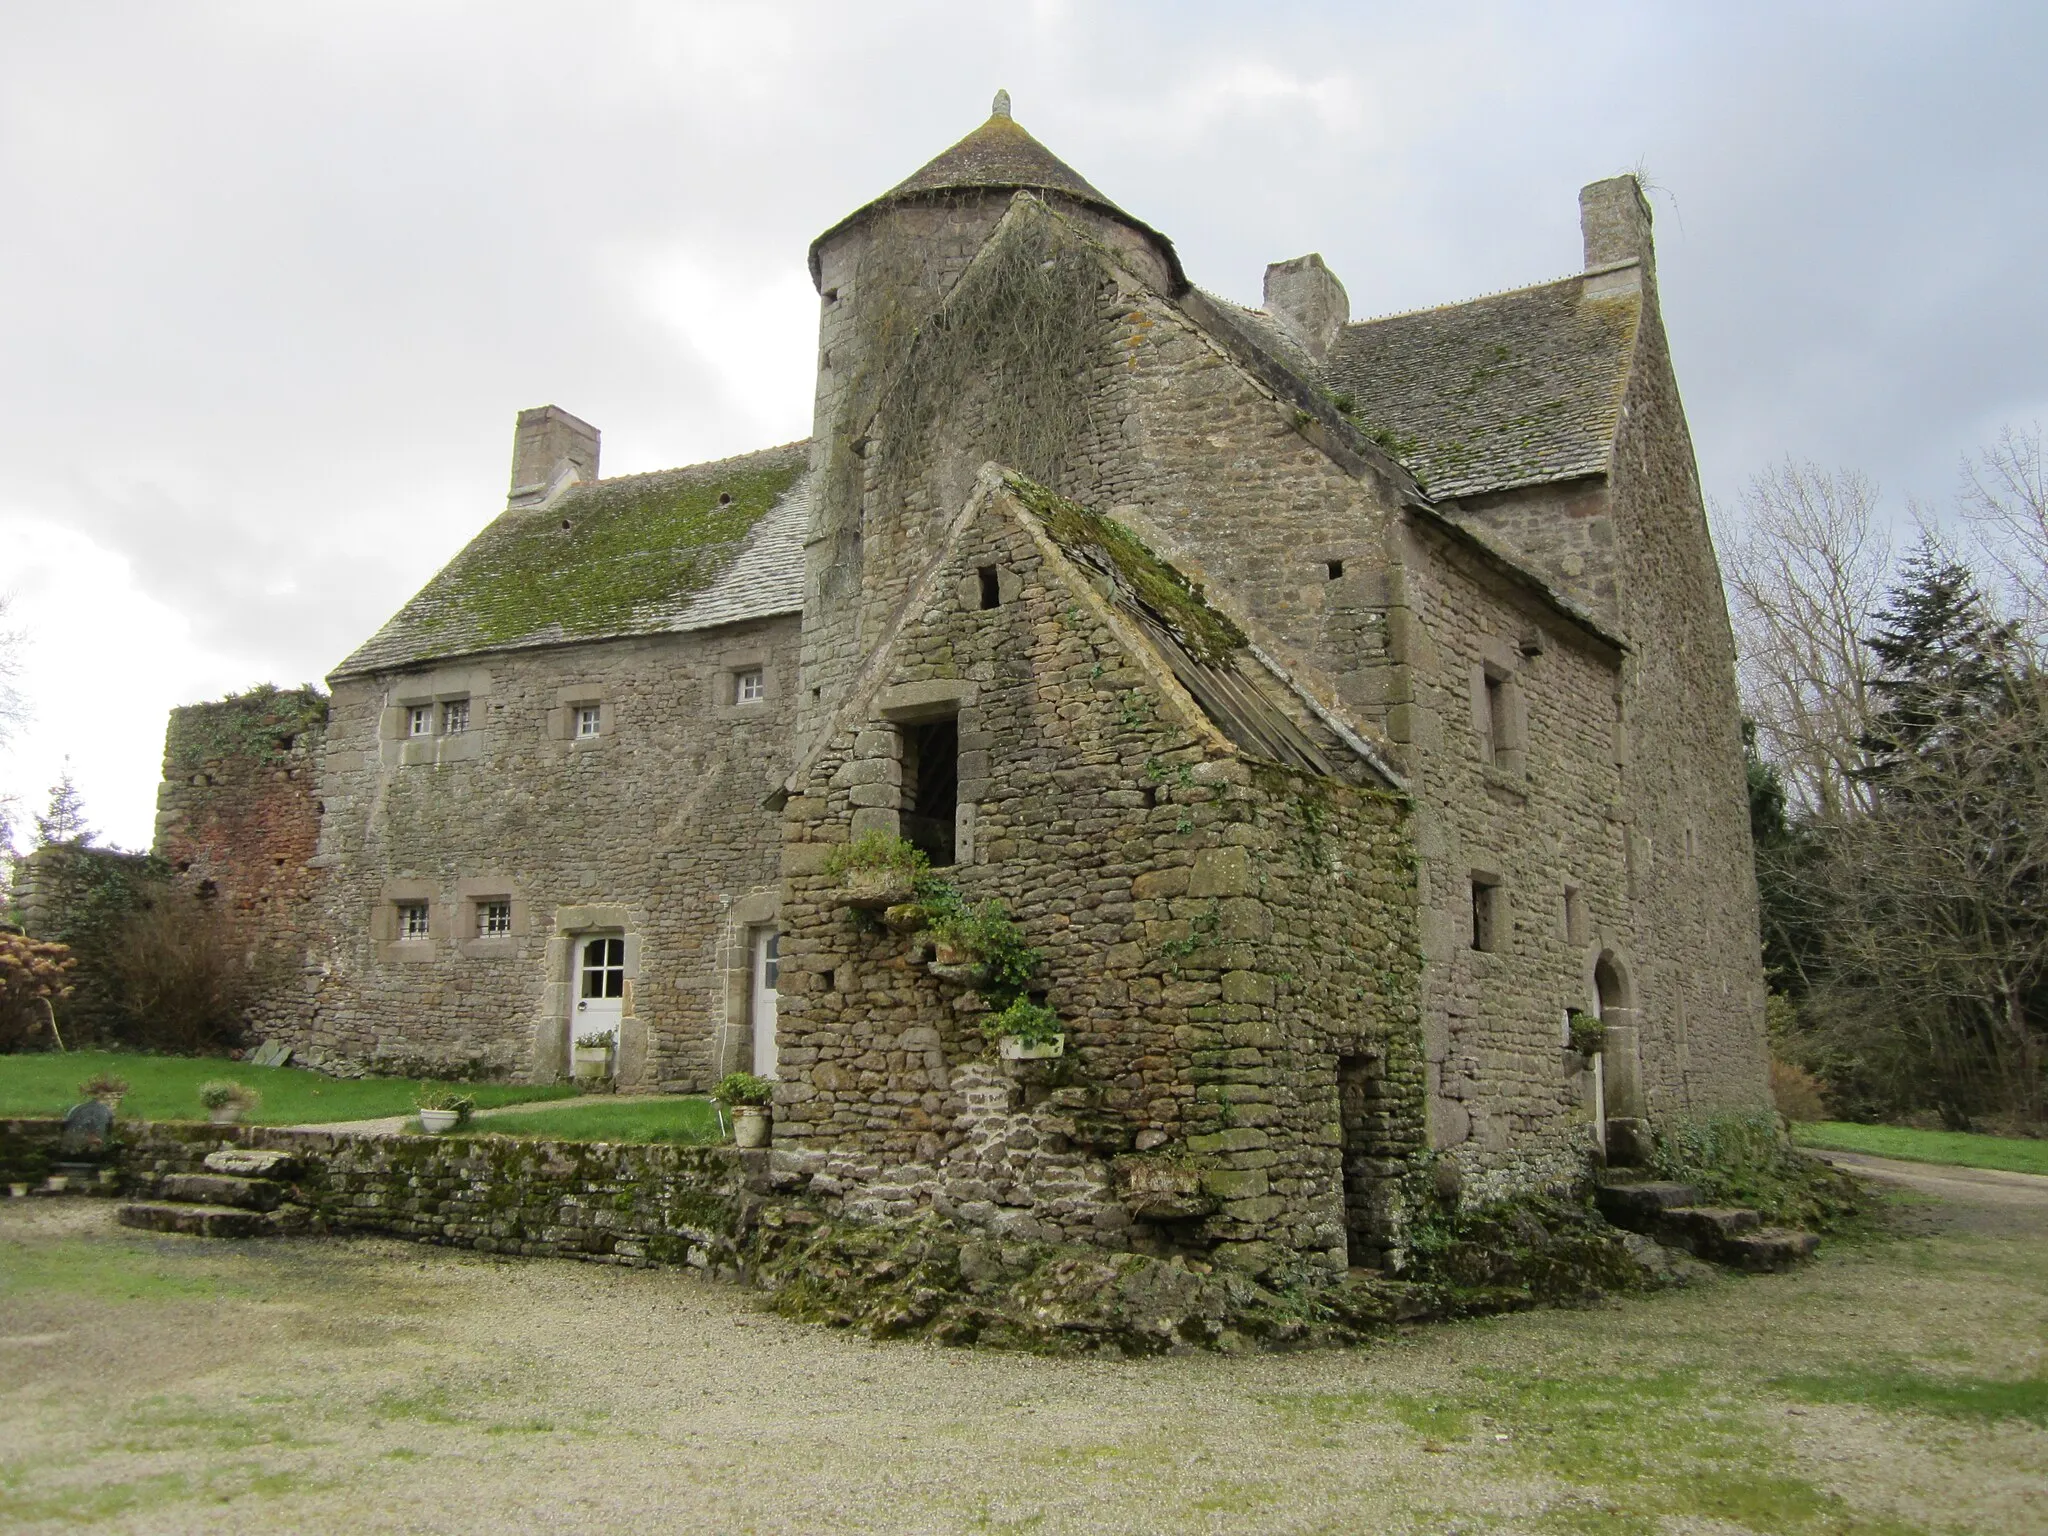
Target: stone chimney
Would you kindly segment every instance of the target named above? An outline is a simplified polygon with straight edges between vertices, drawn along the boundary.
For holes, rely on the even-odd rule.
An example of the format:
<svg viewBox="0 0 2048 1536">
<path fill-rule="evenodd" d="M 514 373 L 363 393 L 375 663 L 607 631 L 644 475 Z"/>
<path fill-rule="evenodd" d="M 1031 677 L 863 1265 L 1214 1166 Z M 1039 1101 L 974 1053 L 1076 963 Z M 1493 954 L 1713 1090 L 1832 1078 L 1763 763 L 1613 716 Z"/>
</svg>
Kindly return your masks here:
<svg viewBox="0 0 2048 1536">
<path fill-rule="evenodd" d="M 1579 198 L 1585 267 L 1589 270 L 1632 259 L 1640 260 L 1646 281 L 1654 277 L 1654 249 L 1651 208 L 1635 175 L 1627 174 L 1583 186 Z"/>
<path fill-rule="evenodd" d="M 532 506 L 546 501 L 552 492 L 568 483 L 593 482 L 598 478 L 600 430 L 554 405 L 521 411 L 517 417 L 509 506 Z"/>
<path fill-rule="evenodd" d="M 1349 318 L 1348 296 L 1341 282 L 1330 271 L 1319 254 L 1312 254 L 1267 266 L 1264 277 L 1264 307 L 1316 361 L 1321 363 Z"/>
</svg>

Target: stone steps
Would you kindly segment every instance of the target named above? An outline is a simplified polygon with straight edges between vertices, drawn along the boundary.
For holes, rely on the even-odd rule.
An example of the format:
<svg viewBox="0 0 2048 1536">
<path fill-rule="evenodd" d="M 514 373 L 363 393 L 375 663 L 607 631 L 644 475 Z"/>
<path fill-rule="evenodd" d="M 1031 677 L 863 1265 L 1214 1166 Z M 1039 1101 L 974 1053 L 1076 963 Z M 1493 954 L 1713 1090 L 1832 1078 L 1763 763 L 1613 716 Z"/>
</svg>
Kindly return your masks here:
<svg viewBox="0 0 2048 1536">
<path fill-rule="evenodd" d="M 1595 1189 L 1595 1204 L 1611 1223 L 1691 1253 L 1695 1257 L 1749 1272 L 1782 1272 L 1811 1257 L 1819 1245 L 1816 1235 L 1791 1229 L 1763 1227 L 1758 1211 L 1746 1208 L 1699 1205 L 1697 1189 L 1684 1183 L 1622 1177 L 1603 1180 Z"/>
<path fill-rule="evenodd" d="M 302 1208 L 290 1207 L 260 1211 L 223 1206 L 165 1201 L 138 1201 L 122 1204 L 117 1217 L 122 1225 L 150 1231 L 217 1238 L 246 1238 L 286 1235 L 304 1228 L 306 1215 Z"/>
<path fill-rule="evenodd" d="M 230 1147 L 210 1153 L 203 1162 L 207 1172 L 167 1174 L 144 1179 L 141 1192 L 147 1197 L 124 1204 L 117 1214 L 121 1224 L 142 1230 L 218 1238 L 247 1238 L 283 1235 L 307 1230 L 309 1215 L 305 1207 L 290 1202 L 291 1189 L 284 1180 L 297 1176 L 298 1166 L 288 1153 Z"/>
</svg>

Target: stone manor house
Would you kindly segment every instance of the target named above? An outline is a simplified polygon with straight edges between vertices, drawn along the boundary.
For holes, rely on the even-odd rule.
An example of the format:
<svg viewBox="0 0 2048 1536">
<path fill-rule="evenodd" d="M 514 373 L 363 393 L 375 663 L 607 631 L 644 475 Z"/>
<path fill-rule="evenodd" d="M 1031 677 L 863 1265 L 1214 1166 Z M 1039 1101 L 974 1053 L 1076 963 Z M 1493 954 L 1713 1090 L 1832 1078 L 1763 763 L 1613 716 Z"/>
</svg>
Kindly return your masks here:
<svg viewBox="0 0 2048 1536">
<path fill-rule="evenodd" d="M 775 1076 L 775 1165 L 854 1214 L 917 1210 L 1033 1236 L 1341 1268 L 1384 1259 L 1418 1188 L 1478 1199 L 1574 1178 L 1604 1149 L 1623 1158 L 1655 1117 L 1767 1103 L 1764 999 L 1730 631 L 1659 306 L 1650 209 L 1632 176 L 1582 189 L 1583 269 L 1545 283 L 1418 312 L 1353 321 L 1345 288 L 1316 254 L 1270 265 L 1257 311 L 1192 288 L 1169 239 L 1114 204 L 1016 124 L 1003 97 L 985 124 L 812 243 L 820 322 L 812 437 L 721 462 L 605 479 L 596 428 L 551 405 L 518 415 L 507 504 L 457 557 L 330 675 L 331 697 L 261 692 L 173 716 L 157 848 L 288 960 L 257 1024 L 305 1061 L 550 1078 L 566 1073 L 572 1036 L 609 1032 L 622 1087 L 701 1090 L 734 1067 Z M 1032 991 L 1064 1021 L 1064 1057 L 1006 1062 L 984 1048 L 974 992 L 932 969 L 927 936 L 854 920 L 828 856 L 870 828 L 909 836 L 967 899 L 1000 898 L 1045 957 Z M 1146 1161 L 1197 1173 L 1201 1193 L 1168 1213 L 1132 1190 Z M 1574 1048 L 1575 1013 L 1604 1025 L 1598 1052 Z"/>
</svg>

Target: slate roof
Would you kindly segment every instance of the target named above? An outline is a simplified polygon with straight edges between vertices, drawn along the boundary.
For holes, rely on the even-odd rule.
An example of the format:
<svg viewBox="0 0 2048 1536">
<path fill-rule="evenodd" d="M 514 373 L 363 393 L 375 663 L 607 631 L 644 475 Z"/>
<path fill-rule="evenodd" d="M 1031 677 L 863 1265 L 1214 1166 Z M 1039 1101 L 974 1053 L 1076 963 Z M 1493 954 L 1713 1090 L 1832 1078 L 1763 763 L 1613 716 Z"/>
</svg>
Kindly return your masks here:
<svg viewBox="0 0 2048 1536">
<path fill-rule="evenodd" d="M 505 510 L 365 644 L 334 669 L 338 677 L 483 652 L 614 637 L 683 631 L 801 611 L 804 581 L 803 539 L 809 511 L 808 442 L 798 442 L 726 460 L 575 486 L 548 504 Z"/>
<path fill-rule="evenodd" d="M 1326 389 L 1354 396 L 1356 420 L 1414 471 L 1432 499 L 1440 500 L 1606 472 L 1641 314 L 1641 293 L 1624 282 L 1588 283 L 1603 270 L 1457 304 L 1349 324 L 1333 345 L 1321 377 Z"/>
<path fill-rule="evenodd" d="M 971 190 L 1008 191 L 1024 190 L 1055 193 L 1107 214 L 1152 239 L 1166 259 L 1177 286 L 1185 282 L 1174 247 L 1166 237 L 1125 212 L 1026 131 L 1004 110 L 998 110 L 978 127 L 893 188 L 836 223 L 811 244 L 809 263 L 814 282 L 820 277 L 819 250 L 832 237 L 871 214 L 898 204 L 937 198 L 950 192 Z"/>
</svg>

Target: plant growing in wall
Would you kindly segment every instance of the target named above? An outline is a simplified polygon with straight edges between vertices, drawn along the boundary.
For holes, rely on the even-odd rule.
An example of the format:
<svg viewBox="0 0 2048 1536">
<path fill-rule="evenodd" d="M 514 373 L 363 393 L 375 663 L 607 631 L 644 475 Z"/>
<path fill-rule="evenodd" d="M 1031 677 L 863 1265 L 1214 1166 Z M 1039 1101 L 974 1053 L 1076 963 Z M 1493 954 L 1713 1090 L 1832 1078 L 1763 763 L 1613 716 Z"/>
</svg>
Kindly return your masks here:
<svg viewBox="0 0 2048 1536">
<path fill-rule="evenodd" d="M 910 901 L 916 893 L 918 878 L 930 866 L 927 856 L 906 839 L 876 829 L 834 848 L 825 863 L 825 873 L 840 882 L 839 900 L 845 905 L 866 910 L 879 910 Z"/>
<path fill-rule="evenodd" d="M 983 1036 L 995 1044 L 1002 1058 L 1010 1060 L 1031 1060 L 1058 1057 L 1064 1054 L 1064 1030 L 1056 1011 L 1020 995 L 1002 1009 L 984 1016 L 980 1025 Z"/>
<path fill-rule="evenodd" d="M 104 1071 L 93 1075 L 79 1085 L 78 1090 L 83 1098 L 98 1100 L 111 1108 L 117 1108 L 121 1100 L 130 1090 L 130 1082 L 118 1076 Z"/>
<path fill-rule="evenodd" d="M 742 1071 L 735 1071 L 722 1078 L 714 1090 L 714 1097 L 729 1108 L 733 1116 L 734 1143 L 741 1148 L 757 1148 L 767 1145 L 771 1123 L 770 1101 L 775 1085 L 772 1080 Z"/>
<path fill-rule="evenodd" d="M 1144 1153 L 1127 1154 L 1112 1161 L 1112 1182 L 1130 1214 L 1142 1220 L 1171 1221 L 1198 1219 L 1213 1213 L 1219 1203 L 1203 1186 L 1204 1167 L 1181 1146 Z"/>
<path fill-rule="evenodd" d="M 422 1129 L 431 1134 L 441 1134 L 467 1124 L 475 1108 L 474 1098 L 454 1088 L 443 1085 L 424 1085 L 414 1099 Z"/>
<path fill-rule="evenodd" d="M 260 1094 L 254 1089 L 234 1080 L 214 1079 L 201 1085 L 198 1091 L 199 1102 L 209 1111 L 212 1122 L 216 1124 L 235 1124 L 260 1102 Z"/>
<path fill-rule="evenodd" d="M 1570 1048 L 1588 1060 L 1602 1053 L 1604 1046 L 1604 1025 L 1598 1018 L 1581 1010 L 1573 1009 L 1568 1012 Z"/>
</svg>

